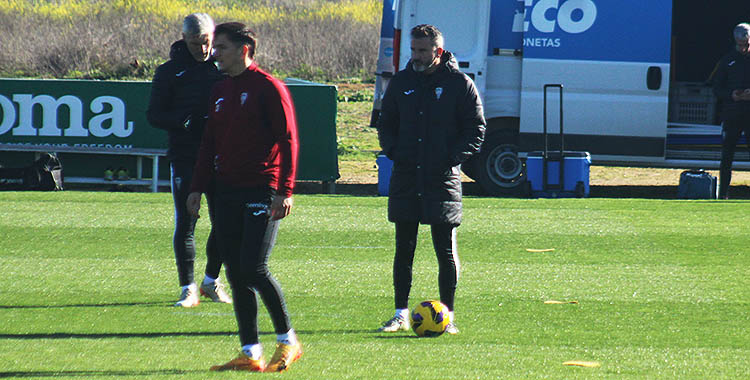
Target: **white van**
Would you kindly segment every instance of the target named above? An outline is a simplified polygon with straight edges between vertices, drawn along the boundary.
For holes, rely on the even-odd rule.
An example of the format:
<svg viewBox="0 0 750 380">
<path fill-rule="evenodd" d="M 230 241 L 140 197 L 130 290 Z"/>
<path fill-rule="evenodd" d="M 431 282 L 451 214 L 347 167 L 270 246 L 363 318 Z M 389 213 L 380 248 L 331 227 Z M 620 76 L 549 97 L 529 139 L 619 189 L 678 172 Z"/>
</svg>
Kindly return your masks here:
<svg viewBox="0 0 750 380">
<path fill-rule="evenodd" d="M 473 78 L 482 95 L 488 127 L 481 153 L 464 165 L 464 171 L 491 194 L 509 193 L 521 188 L 526 180 L 524 161 L 527 152 L 543 149 L 543 88 L 545 84 L 562 84 L 564 88 L 564 115 L 565 149 L 591 152 L 592 164 L 680 168 L 718 168 L 721 148 L 719 106 L 707 82 L 718 60 L 734 46 L 732 30 L 737 23 L 750 20 L 750 1 L 657 0 L 384 0 L 383 19 L 372 125 L 376 124 L 381 100 L 389 79 L 396 71 L 404 68 L 410 57 L 410 28 L 425 23 L 436 25 L 444 34 L 446 49 L 454 53 L 462 70 Z M 559 97 L 555 91 L 548 100 L 548 129 L 554 135 L 559 129 Z M 750 169 L 748 150 L 738 149 L 733 166 L 737 169 Z M 559 149 L 559 140 L 550 135 L 550 148 Z"/>
</svg>

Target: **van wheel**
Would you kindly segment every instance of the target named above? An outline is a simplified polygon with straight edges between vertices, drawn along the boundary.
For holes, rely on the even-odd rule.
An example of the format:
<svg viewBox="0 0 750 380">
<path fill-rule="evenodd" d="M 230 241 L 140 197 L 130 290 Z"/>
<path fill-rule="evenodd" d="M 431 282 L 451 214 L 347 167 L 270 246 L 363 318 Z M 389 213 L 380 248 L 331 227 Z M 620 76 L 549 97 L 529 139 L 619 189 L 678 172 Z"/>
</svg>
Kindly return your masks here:
<svg viewBox="0 0 750 380">
<path fill-rule="evenodd" d="M 477 158 L 476 168 L 479 171 L 477 180 L 484 191 L 490 195 L 525 195 L 526 185 L 526 168 L 525 161 L 520 158 L 518 154 L 518 146 L 511 144 L 504 144 L 494 139 L 488 139 L 482 146 L 481 152 Z"/>
</svg>

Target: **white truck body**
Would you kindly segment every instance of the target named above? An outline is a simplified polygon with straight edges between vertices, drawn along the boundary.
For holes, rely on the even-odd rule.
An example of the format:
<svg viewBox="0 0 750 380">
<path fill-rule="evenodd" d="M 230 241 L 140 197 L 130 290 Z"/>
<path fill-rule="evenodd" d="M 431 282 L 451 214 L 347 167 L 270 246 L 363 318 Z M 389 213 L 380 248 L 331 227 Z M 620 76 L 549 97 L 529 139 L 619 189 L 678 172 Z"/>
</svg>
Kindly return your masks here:
<svg viewBox="0 0 750 380">
<path fill-rule="evenodd" d="M 405 67 L 410 57 L 409 29 L 418 24 L 427 23 L 435 25 L 444 33 L 446 49 L 454 53 L 462 70 L 473 78 L 482 96 L 489 133 L 481 154 L 463 168 L 491 194 L 514 189 L 524 182 L 523 160 L 528 151 L 543 149 L 543 88 L 545 84 L 562 84 L 564 88 L 564 115 L 565 149 L 591 152 L 593 164 L 683 168 L 719 168 L 720 138 L 719 106 L 707 82 L 717 61 L 733 47 L 732 28 L 750 14 L 750 2 L 738 0 L 707 2 L 700 0 L 632 0 L 625 2 L 597 0 L 384 0 L 380 55 L 378 64 L 373 123 L 377 120 L 380 101 L 391 75 Z M 548 102 L 548 129 L 554 135 L 559 129 L 559 96 L 551 93 Z M 748 150 L 737 149 L 734 169 L 750 169 Z M 560 149 L 553 138 L 550 147 Z"/>
</svg>

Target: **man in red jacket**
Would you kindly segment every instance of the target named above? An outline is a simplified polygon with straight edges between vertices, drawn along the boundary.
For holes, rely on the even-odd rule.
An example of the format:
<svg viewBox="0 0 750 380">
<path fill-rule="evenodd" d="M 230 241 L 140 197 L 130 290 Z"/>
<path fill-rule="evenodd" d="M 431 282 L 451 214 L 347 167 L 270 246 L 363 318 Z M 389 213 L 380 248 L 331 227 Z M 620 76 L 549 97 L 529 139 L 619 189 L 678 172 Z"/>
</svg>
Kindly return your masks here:
<svg viewBox="0 0 750 380">
<path fill-rule="evenodd" d="M 276 237 L 280 221 L 291 212 L 298 145 L 295 113 L 291 97 L 284 84 L 258 68 L 254 61 L 256 42 L 253 32 L 242 23 L 224 23 L 215 28 L 214 55 L 220 69 L 230 76 L 212 89 L 208 119 L 195 168 L 186 208 L 197 217 L 201 201 L 201 194 L 213 189 L 217 240 L 233 293 L 235 314 L 237 319 L 242 350 L 238 357 L 222 365 L 214 366 L 210 370 L 283 371 L 302 355 L 301 346 L 292 328 L 281 288 L 268 269 L 268 262 Z M 267 366 L 263 360 L 262 349 L 258 339 L 256 291 L 260 296 L 271 316 L 278 342 L 275 352 Z"/>
</svg>

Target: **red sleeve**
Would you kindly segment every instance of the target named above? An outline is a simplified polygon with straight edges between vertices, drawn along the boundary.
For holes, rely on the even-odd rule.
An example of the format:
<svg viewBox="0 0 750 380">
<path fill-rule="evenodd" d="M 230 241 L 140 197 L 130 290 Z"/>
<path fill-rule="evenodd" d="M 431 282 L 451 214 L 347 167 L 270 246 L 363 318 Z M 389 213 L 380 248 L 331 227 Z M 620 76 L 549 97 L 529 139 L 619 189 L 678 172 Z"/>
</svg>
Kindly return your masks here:
<svg viewBox="0 0 750 380">
<path fill-rule="evenodd" d="M 292 195 L 294 187 L 296 175 L 298 150 L 298 140 L 296 116 L 292 98 L 286 86 L 280 81 L 272 79 L 274 94 L 269 94 L 269 101 L 268 105 L 272 132 L 277 143 L 279 151 L 279 174 L 277 194 L 288 197 Z"/>
<path fill-rule="evenodd" d="M 215 141 L 214 114 L 212 106 L 217 98 L 217 86 L 212 91 L 210 98 L 210 102 L 209 106 L 208 119 L 205 125 L 197 158 L 193 173 L 190 192 L 195 192 L 206 193 L 209 189 L 209 184 L 211 183 L 214 173 Z"/>
</svg>

